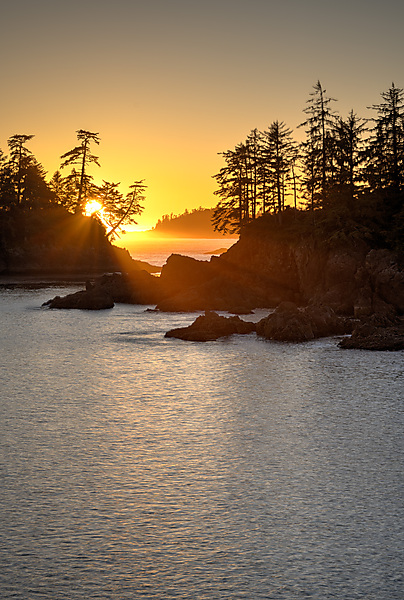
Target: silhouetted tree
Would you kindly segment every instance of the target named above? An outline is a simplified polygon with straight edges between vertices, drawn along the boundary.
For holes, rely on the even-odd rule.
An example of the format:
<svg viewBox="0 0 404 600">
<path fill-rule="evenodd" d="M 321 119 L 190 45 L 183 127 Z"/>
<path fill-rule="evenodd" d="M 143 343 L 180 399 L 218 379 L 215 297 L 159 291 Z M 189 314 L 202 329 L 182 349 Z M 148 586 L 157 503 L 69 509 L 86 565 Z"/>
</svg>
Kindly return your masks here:
<svg viewBox="0 0 404 600">
<path fill-rule="evenodd" d="M 15 186 L 13 166 L 1 149 L 0 152 L 0 210 L 10 210 L 11 207 L 16 204 L 16 191 Z"/>
<path fill-rule="evenodd" d="M 27 168 L 31 158 L 32 153 L 24 144 L 32 139 L 35 135 L 15 134 L 8 139 L 8 144 L 10 151 L 10 157 L 13 168 L 16 196 L 16 203 L 20 205 L 24 178 L 25 177 Z"/>
<path fill-rule="evenodd" d="M 214 210 L 212 221 L 215 230 L 224 233 L 237 233 L 245 224 L 271 209 L 279 212 L 283 210 L 285 198 L 288 192 L 292 179 L 291 167 L 297 155 L 297 147 L 292 138 L 292 133 L 283 122 L 275 121 L 264 134 L 255 129 L 249 134 L 245 143 L 238 144 L 234 149 L 221 153 L 224 158 L 226 165 L 214 176 L 219 188 L 213 193 L 220 198 Z"/>
<path fill-rule="evenodd" d="M 245 144 L 239 144 L 234 151 L 229 150 L 220 154 L 225 158 L 226 165 L 214 177 L 219 185 L 218 189 L 214 192 L 220 199 L 214 210 L 212 221 L 214 230 L 224 233 L 238 233 L 243 225 L 249 221 L 249 202 L 248 193 L 249 187 L 247 161 L 246 156 L 247 152 Z"/>
<path fill-rule="evenodd" d="M 53 175 L 49 182 L 49 186 L 53 193 L 55 203 L 62 206 L 66 206 L 66 183 L 65 179 L 61 174 L 61 173 L 58 169 Z"/>
<path fill-rule="evenodd" d="M 339 116 L 335 123 L 333 132 L 334 140 L 334 164 L 333 187 L 339 189 L 343 188 L 349 191 L 349 197 L 353 200 L 363 183 L 363 171 L 365 158 L 364 139 L 364 134 L 367 130 L 365 121 L 358 117 L 352 109 L 345 120 Z"/>
<path fill-rule="evenodd" d="M 302 183 L 312 209 L 321 205 L 326 200 L 332 172 L 333 136 L 332 134 L 336 116 L 329 105 L 336 100 L 327 96 L 319 80 L 317 82 L 303 112 L 309 117 L 298 127 L 305 127 L 306 135 L 306 141 L 301 144 L 302 164 L 303 174 Z"/>
<path fill-rule="evenodd" d="M 34 157 L 30 157 L 28 164 L 25 169 L 24 181 L 24 185 L 22 190 L 22 194 L 20 202 L 23 207 L 30 210 L 34 208 L 43 208 L 49 206 L 54 199 L 54 195 L 47 182 L 46 181 L 46 172 L 41 164 L 37 162 Z"/>
<path fill-rule="evenodd" d="M 394 82 L 388 91 L 381 93 L 383 101 L 379 104 L 369 107 L 377 112 L 377 117 L 373 118 L 374 126 L 371 131 L 372 135 L 369 141 L 368 153 L 367 178 L 371 189 L 388 189 L 397 194 L 403 189 L 404 183 L 404 91 L 400 88 L 396 88 Z"/>
<path fill-rule="evenodd" d="M 255 219 L 257 214 L 258 208 L 259 186 L 258 176 L 260 157 L 260 135 L 257 129 L 255 127 L 247 137 L 245 148 L 244 158 L 246 173 L 246 184 L 250 186 L 246 191 L 246 195 L 249 200 L 250 208 L 249 218 Z"/>
<path fill-rule="evenodd" d="M 97 198 L 102 205 L 102 220 L 107 226 L 106 236 L 113 238 L 123 226 L 131 224 L 136 224 L 135 216 L 141 214 L 144 208 L 141 204 L 145 199 L 144 193 L 147 186 L 140 180 L 129 186 L 130 190 L 125 198 L 118 188 L 119 183 L 114 183 L 103 181 L 103 185 L 98 188 L 98 193 Z"/>
<path fill-rule="evenodd" d="M 83 204 L 87 201 L 88 183 L 90 179 L 86 172 L 86 169 L 89 164 L 94 163 L 99 167 L 98 157 L 94 155 L 90 152 L 90 143 L 93 142 L 99 145 L 99 134 L 81 129 L 77 131 L 77 139 L 82 143 L 71 150 L 62 155 L 61 158 L 64 159 L 61 165 L 61 169 L 69 165 L 80 164 L 80 174 L 77 198 L 75 209 L 75 212 L 81 212 L 83 209 Z"/>
<path fill-rule="evenodd" d="M 280 212 L 284 209 L 285 197 L 289 192 L 290 185 L 293 181 L 292 176 L 292 167 L 297 155 L 297 149 L 296 144 L 292 138 L 292 132 L 284 123 L 277 120 L 276 119 L 262 135 L 264 147 L 264 151 L 261 155 L 268 168 L 266 169 L 267 179 L 270 187 L 273 191 L 275 202 L 274 210 Z"/>
</svg>

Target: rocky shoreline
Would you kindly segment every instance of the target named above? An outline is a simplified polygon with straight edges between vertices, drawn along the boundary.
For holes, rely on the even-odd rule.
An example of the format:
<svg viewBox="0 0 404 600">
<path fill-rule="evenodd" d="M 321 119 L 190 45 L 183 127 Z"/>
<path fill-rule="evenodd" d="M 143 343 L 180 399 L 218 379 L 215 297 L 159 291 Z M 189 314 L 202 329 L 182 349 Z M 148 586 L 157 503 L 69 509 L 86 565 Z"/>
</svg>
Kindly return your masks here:
<svg viewBox="0 0 404 600">
<path fill-rule="evenodd" d="M 140 269 L 124 274 L 120 273 L 106 274 L 86 284 L 87 289 L 63 298 L 57 297 L 45 303 L 50 308 L 74 308 L 97 309 L 110 308 L 117 302 L 152 305 L 159 311 L 180 312 L 205 312 L 192 326 L 191 331 L 181 332 L 185 339 L 213 339 L 234 333 L 246 333 L 242 320 L 235 321 L 235 317 L 220 317 L 215 313 L 222 311 L 238 315 L 247 314 L 256 308 L 269 308 L 275 310 L 254 328 L 259 336 L 274 340 L 300 342 L 325 336 L 351 335 L 340 342 L 340 348 L 359 348 L 375 350 L 399 350 L 404 348 L 404 274 L 402 257 L 388 249 L 373 249 L 362 243 L 330 248 L 315 241 L 276 240 L 245 235 L 225 253 L 208 261 L 200 261 L 181 255 L 171 255 L 162 269 L 160 278 Z"/>
</svg>

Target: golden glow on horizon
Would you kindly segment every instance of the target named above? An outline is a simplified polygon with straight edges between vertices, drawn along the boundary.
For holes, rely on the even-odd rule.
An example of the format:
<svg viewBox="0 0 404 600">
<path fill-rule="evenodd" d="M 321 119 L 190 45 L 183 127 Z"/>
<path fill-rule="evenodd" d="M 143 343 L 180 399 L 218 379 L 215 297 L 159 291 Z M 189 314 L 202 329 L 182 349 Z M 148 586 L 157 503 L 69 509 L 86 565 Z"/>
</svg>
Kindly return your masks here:
<svg viewBox="0 0 404 600">
<path fill-rule="evenodd" d="M 294 130 L 294 137 L 304 139 L 304 131 L 295 127 L 305 119 L 303 112 L 313 84 L 319 79 L 332 97 L 338 98 L 337 111 L 344 117 L 352 107 L 362 117 L 370 116 L 366 107 L 380 102 L 381 93 L 402 74 L 403 38 L 401 33 L 404 4 L 395 3 L 394 14 L 379 3 L 370 3 L 371 9 L 364 11 L 359 1 L 348 8 L 329 3 L 326 10 L 319 12 L 317 3 L 256 1 L 252 3 L 225 1 L 213 3 L 158 2 L 159 10 L 150 2 L 98 3 L 99 10 L 94 11 L 93 2 L 53 3 L 56 9 L 49 11 L 47 2 L 8 2 L 2 14 L 2 43 L 5 50 L 15 46 L 15 31 L 20 31 L 16 50 L 7 54 L 2 79 L 5 83 L 0 100 L 0 148 L 7 153 L 7 138 L 17 133 L 36 135 L 27 146 L 51 178 L 60 167 L 60 157 L 77 144 L 76 133 L 79 128 L 99 133 L 101 143 L 90 148 L 99 158 L 101 169 L 94 164 L 88 171 L 98 186 L 103 180 L 120 183 L 120 190 L 125 196 L 134 180 L 143 180 L 147 186 L 144 212 L 138 217 L 139 228 L 145 229 L 168 213 L 178 214 L 199 206 L 210 208 L 217 204 L 215 175 L 224 165 L 220 154 L 242 142 L 253 128 L 264 131 L 275 118 Z M 325 36 L 327 52 L 318 52 L 320 36 Z M 281 44 L 284 50 L 279 60 L 271 61 Z M 136 36 L 131 33 L 134 21 L 138 24 Z M 240 79 L 240 73 L 249 74 L 250 81 Z M 378 44 L 374 42 L 373 30 L 378 32 Z M 72 39 L 80 39 L 80 44 L 71 44 Z M 235 42 L 244 39 L 243 48 Z M 54 93 L 49 94 L 49 79 Z M 331 17 L 335 27 L 328 27 Z M 98 98 L 94 103 L 94 87 Z M 341 30 L 345 33 L 342 45 Z"/>
</svg>

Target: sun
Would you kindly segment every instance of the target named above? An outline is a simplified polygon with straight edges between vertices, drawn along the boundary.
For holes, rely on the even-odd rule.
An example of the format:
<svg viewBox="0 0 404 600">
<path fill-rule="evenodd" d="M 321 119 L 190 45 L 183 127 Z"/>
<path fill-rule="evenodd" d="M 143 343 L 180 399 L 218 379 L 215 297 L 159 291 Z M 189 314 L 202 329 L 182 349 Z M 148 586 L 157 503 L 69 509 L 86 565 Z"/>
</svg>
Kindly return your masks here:
<svg viewBox="0 0 404 600">
<path fill-rule="evenodd" d="M 94 199 L 93 200 L 89 200 L 85 205 L 83 214 L 86 216 L 90 216 L 96 213 L 102 212 L 103 210 L 103 205 L 98 201 Z"/>
</svg>

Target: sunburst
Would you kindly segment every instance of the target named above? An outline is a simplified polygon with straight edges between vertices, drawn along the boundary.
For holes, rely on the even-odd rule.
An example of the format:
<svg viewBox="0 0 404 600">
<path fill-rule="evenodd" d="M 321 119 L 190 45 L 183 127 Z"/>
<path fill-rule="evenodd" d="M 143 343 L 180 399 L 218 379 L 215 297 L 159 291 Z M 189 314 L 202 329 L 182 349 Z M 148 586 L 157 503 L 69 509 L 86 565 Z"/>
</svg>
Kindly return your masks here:
<svg viewBox="0 0 404 600">
<path fill-rule="evenodd" d="M 91 216 L 95 214 L 102 213 L 104 209 L 103 206 L 98 200 L 93 199 L 88 201 L 87 201 L 86 205 L 85 205 L 83 214 L 86 216 Z"/>
</svg>

